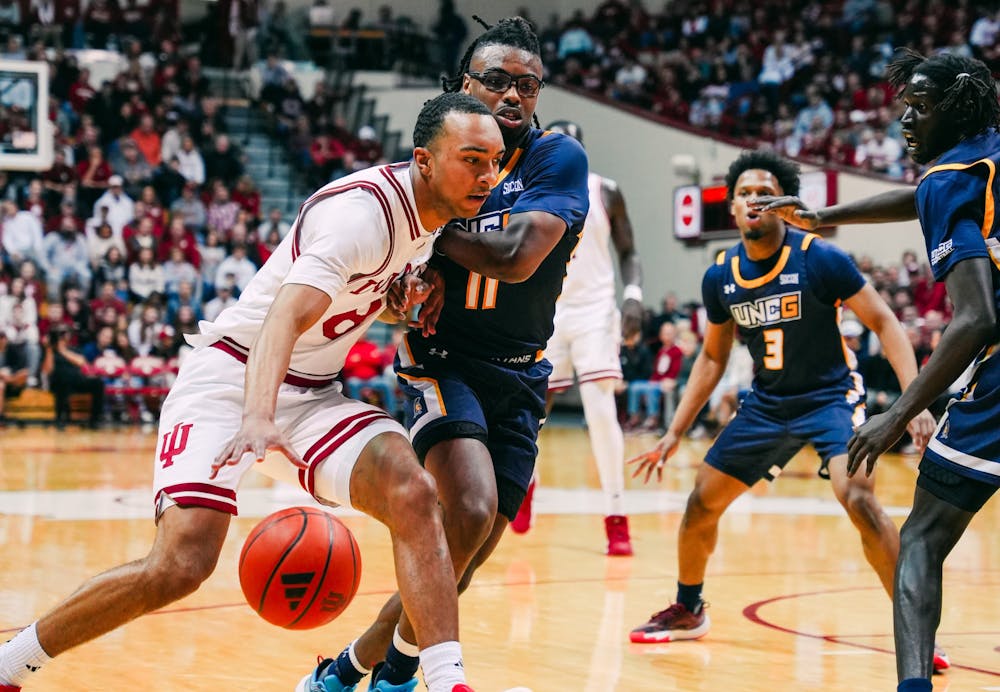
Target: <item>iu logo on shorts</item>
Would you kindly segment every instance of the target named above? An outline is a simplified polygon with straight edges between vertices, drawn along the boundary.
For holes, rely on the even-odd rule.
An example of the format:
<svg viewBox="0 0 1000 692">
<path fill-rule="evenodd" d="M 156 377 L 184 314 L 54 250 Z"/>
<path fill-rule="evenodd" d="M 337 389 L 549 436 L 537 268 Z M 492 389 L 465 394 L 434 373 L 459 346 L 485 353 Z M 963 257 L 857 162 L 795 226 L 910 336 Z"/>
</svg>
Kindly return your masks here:
<svg viewBox="0 0 1000 692">
<path fill-rule="evenodd" d="M 171 431 L 164 434 L 159 458 L 162 463 L 162 468 L 167 468 L 173 464 L 173 458 L 184 451 L 187 445 L 189 432 L 194 424 L 177 423 Z"/>
</svg>

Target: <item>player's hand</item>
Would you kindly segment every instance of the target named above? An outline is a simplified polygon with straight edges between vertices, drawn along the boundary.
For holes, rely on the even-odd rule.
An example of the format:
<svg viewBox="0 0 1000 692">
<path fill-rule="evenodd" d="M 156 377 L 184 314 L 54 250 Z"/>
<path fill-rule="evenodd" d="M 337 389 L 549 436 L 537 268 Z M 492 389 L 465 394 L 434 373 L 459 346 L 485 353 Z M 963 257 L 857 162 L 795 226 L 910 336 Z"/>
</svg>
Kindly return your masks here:
<svg viewBox="0 0 1000 692">
<path fill-rule="evenodd" d="M 396 319 L 401 322 L 407 319 L 412 308 L 422 303 L 426 300 L 432 289 L 431 285 L 414 273 L 407 273 L 402 275 L 391 284 L 387 293 L 387 302 L 386 309 L 391 312 Z"/>
<path fill-rule="evenodd" d="M 662 482 L 663 470 L 666 462 L 677 450 L 680 440 L 678 436 L 668 430 L 666 434 L 660 439 L 654 448 L 629 460 L 628 465 L 636 464 L 636 467 L 632 474 L 633 479 L 645 472 L 644 483 L 648 483 L 655 470 L 658 482 Z"/>
<path fill-rule="evenodd" d="M 622 334 L 623 338 L 628 339 L 641 331 L 644 307 L 639 301 L 630 298 L 625 300 L 622 304 L 621 311 L 621 320 Z"/>
<path fill-rule="evenodd" d="M 285 434 L 272 421 L 253 418 L 244 420 L 240 429 L 232 439 L 226 444 L 213 462 L 210 479 L 215 479 L 220 470 L 225 466 L 238 464 L 245 453 L 252 453 L 258 463 L 263 461 L 267 451 L 281 451 L 295 467 L 307 469 L 309 465 L 300 457 Z"/>
<path fill-rule="evenodd" d="M 924 410 L 910 421 L 907 425 L 907 430 L 918 452 L 922 454 L 934 433 L 936 426 L 936 422 L 932 414 L 928 411 Z"/>
<path fill-rule="evenodd" d="M 436 325 L 441 313 L 444 302 L 444 278 L 440 271 L 428 266 L 424 270 L 421 276 L 422 280 L 429 286 L 427 293 L 422 302 L 422 306 L 416 318 L 409 326 L 420 329 L 423 336 L 427 337 L 436 333 Z"/>
<path fill-rule="evenodd" d="M 748 203 L 748 207 L 752 210 L 763 213 L 775 213 L 786 222 L 803 229 L 812 231 L 819 227 L 819 218 L 817 213 L 806 206 L 798 196 L 762 196 Z"/>
<path fill-rule="evenodd" d="M 877 459 L 894 445 L 902 435 L 906 428 L 906 421 L 899 420 L 888 411 L 872 417 L 855 431 L 848 444 L 848 458 L 847 473 L 850 478 L 864 465 L 865 475 L 870 476 L 874 469 Z"/>
</svg>

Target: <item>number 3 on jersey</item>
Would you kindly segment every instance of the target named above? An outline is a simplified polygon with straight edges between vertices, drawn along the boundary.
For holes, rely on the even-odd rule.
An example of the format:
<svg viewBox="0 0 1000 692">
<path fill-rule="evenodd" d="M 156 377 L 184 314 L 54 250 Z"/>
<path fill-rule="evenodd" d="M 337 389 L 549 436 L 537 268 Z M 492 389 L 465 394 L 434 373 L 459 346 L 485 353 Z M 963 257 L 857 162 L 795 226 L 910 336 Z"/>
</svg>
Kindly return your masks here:
<svg viewBox="0 0 1000 692">
<path fill-rule="evenodd" d="M 769 370 L 783 370 L 783 330 L 779 328 L 773 328 L 762 331 L 765 342 L 765 356 L 763 360 L 764 367 Z"/>
<path fill-rule="evenodd" d="M 470 271 L 467 287 L 465 308 L 472 310 L 481 309 L 486 310 L 495 308 L 499 281 L 496 279 L 484 277 L 480 274 Z M 483 297 L 480 303 L 480 296 Z"/>
</svg>

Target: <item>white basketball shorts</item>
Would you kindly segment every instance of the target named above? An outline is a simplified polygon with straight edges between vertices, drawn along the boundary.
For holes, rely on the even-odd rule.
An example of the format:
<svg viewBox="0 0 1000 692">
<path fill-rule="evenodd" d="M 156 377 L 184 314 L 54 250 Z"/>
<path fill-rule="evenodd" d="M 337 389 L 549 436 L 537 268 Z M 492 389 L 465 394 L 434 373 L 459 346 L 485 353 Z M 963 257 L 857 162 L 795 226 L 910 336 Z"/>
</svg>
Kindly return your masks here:
<svg viewBox="0 0 1000 692">
<path fill-rule="evenodd" d="M 573 308 L 558 309 L 554 321 L 554 332 L 546 347 L 545 356 L 554 367 L 547 386 L 551 390 L 566 389 L 573 384 L 574 371 L 579 383 L 608 379 L 621 379 L 622 375 L 619 357 L 620 340 L 620 314 L 613 303 L 605 307 Z"/>
<path fill-rule="evenodd" d="M 222 467 L 215 478 L 211 479 L 213 460 L 240 428 L 243 410 L 245 365 L 234 357 L 209 345 L 195 349 L 185 360 L 178 377 L 162 407 L 154 465 L 154 501 L 156 519 L 170 505 L 207 507 L 237 515 L 236 490 L 243 476 L 257 462 L 249 452 L 237 465 Z M 383 410 L 345 397 L 338 382 L 315 389 L 282 383 L 278 391 L 275 421 L 290 439 L 295 449 L 309 465 L 308 470 L 295 467 L 280 453 L 271 453 L 259 470 L 279 480 L 299 485 L 322 502 L 350 506 L 350 478 L 357 459 L 368 442 L 379 434 L 392 431 L 407 438 L 406 430 Z M 325 461 L 324 476 L 328 477 L 333 464 L 333 497 L 318 497 L 314 480 L 317 467 Z"/>
</svg>

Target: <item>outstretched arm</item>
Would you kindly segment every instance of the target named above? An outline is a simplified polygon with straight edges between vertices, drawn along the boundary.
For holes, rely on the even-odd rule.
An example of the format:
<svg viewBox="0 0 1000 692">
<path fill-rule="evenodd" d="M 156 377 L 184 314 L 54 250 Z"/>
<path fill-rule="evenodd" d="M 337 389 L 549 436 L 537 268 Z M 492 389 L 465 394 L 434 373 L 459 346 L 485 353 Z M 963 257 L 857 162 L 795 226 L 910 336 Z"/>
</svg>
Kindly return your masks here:
<svg viewBox="0 0 1000 692">
<path fill-rule="evenodd" d="M 213 464 L 213 476 L 225 465 L 238 463 L 243 454 L 251 451 L 260 462 L 270 448 L 283 452 L 294 465 L 305 468 L 305 463 L 294 450 L 290 442 L 274 422 L 278 390 L 288 370 L 294 345 L 300 336 L 324 315 L 331 302 L 331 296 L 317 288 L 302 284 L 286 284 L 281 287 L 270 308 L 259 333 L 251 348 L 246 367 L 243 417 L 241 428 L 220 453 Z"/>
<path fill-rule="evenodd" d="M 565 222 L 557 216 L 543 211 L 529 211 L 511 215 L 503 232 L 470 233 L 457 224 L 449 224 L 442 231 L 435 245 L 435 251 L 445 255 L 468 270 L 509 283 L 519 283 L 528 279 L 556 245 L 567 230 Z"/>
<path fill-rule="evenodd" d="M 975 257 L 957 263 L 948 274 L 946 281 L 948 292 L 955 307 L 955 314 L 928 362 L 923 369 L 887 412 L 872 418 L 856 432 L 849 445 L 848 471 L 851 475 L 864 465 L 866 474 L 870 475 L 879 456 L 892 446 L 902 433 L 907 421 L 927 406 L 959 377 L 982 349 L 996 338 L 997 328 L 990 259 Z"/>
<path fill-rule="evenodd" d="M 633 477 L 645 472 L 644 482 L 648 482 L 652 473 L 656 471 L 658 480 L 662 480 L 662 471 L 665 461 L 674 454 L 682 436 L 691 426 L 725 373 L 734 337 L 734 322 L 730 320 L 724 324 L 708 323 L 702 348 L 696 359 L 673 418 L 668 424 L 667 431 L 654 448 L 629 461 L 630 464 L 637 464 Z"/>
<path fill-rule="evenodd" d="M 791 196 L 763 196 L 748 204 L 759 212 L 774 212 L 788 223 L 810 231 L 820 227 L 847 224 L 880 223 L 913 220 L 917 218 L 917 213 L 914 194 L 915 188 L 907 187 L 892 190 L 859 200 L 814 210 L 808 209 L 799 197 Z"/>
<path fill-rule="evenodd" d="M 627 338 L 641 330 L 643 311 L 642 298 L 642 269 L 640 260 L 635 248 L 633 229 L 627 213 L 624 199 L 617 185 L 609 181 L 602 183 L 602 194 L 605 208 L 608 214 L 611 228 L 611 239 L 618 254 L 621 279 L 625 288 L 621 310 L 622 316 L 622 335 Z"/>
</svg>

